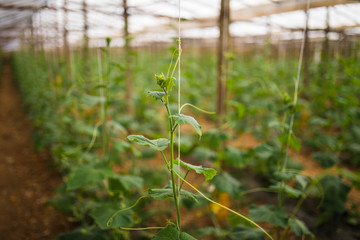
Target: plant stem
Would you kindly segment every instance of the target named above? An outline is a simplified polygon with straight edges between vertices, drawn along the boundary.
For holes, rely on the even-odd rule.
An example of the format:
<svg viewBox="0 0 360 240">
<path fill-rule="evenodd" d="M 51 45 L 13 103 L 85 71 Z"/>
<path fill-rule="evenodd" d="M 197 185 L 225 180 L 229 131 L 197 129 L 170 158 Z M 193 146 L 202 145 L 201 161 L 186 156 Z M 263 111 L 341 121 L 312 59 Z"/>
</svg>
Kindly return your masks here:
<svg viewBox="0 0 360 240">
<path fill-rule="evenodd" d="M 302 204 L 307 197 L 310 193 L 312 189 L 316 183 L 317 182 L 313 182 L 308 188 L 306 192 L 303 194 L 301 198 L 297 203 L 289 219 L 290 219 L 294 218 L 296 214 L 300 208 Z M 288 223 L 280 239 L 280 240 L 284 240 L 290 228 L 290 226 L 289 221 Z"/>
<path fill-rule="evenodd" d="M 181 225 L 181 221 L 179 205 L 177 194 L 177 190 L 175 182 L 174 169 L 173 170 L 174 164 L 174 133 L 176 129 L 174 126 L 173 120 L 172 120 L 168 102 L 168 95 L 166 91 L 165 92 L 166 95 L 165 106 L 168 116 L 169 123 L 170 141 L 170 171 L 172 184 L 173 196 L 177 214 L 177 227 L 180 233 Z"/>
<path fill-rule="evenodd" d="M 177 226 L 180 233 L 181 225 L 181 221 L 180 214 L 179 203 L 177 199 L 177 190 L 175 182 L 174 171 L 173 167 L 174 165 L 173 161 L 174 159 L 173 154 L 174 138 L 174 134 L 175 133 L 171 132 L 170 141 L 170 147 L 171 151 L 170 164 L 171 177 L 173 194 L 175 206 L 176 206 L 177 216 Z"/>
</svg>

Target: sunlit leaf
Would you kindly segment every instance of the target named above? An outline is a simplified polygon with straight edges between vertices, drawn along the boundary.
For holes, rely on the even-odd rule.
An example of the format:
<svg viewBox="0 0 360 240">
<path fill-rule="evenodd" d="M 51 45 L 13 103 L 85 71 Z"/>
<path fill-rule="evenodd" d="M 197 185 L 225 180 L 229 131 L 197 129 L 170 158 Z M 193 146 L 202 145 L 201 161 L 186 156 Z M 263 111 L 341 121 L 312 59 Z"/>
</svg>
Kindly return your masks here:
<svg viewBox="0 0 360 240">
<path fill-rule="evenodd" d="M 170 140 L 165 138 L 163 138 L 152 140 L 148 139 L 145 137 L 141 135 L 129 135 L 127 138 L 131 141 L 136 142 L 136 143 L 141 145 L 148 146 L 153 149 L 158 151 L 162 151 L 167 148 L 167 147 L 170 142 Z"/>
<path fill-rule="evenodd" d="M 216 174 L 216 170 L 211 168 L 205 168 L 200 165 L 201 166 L 196 166 L 189 163 L 183 162 L 185 161 L 180 160 L 180 165 L 188 169 L 189 170 L 193 170 L 197 173 L 199 174 L 203 174 L 204 175 L 206 180 L 211 180 Z M 174 162 L 174 164 L 178 164 L 179 163 L 179 159 L 176 159 Z"/>
<path fill-rule="evenodd" d="M 193 117 L 182 114 L 176 114 L 171 116 L 175 121 L 176 123 L 180 125 L 184 124 L 188 124 L 192 126 L 195 129 L 199 136 L 203 135 L 202 134 L 201 127 L 198 123 Z"/>
<path fill-rule="evenodd" d="M 156 99 L 157 100 L 161 100 L 165 95 L 165 93 L 164 92 L 156 91 L 150 91 L 149 90 L 148 95 Z"/>
</svg>

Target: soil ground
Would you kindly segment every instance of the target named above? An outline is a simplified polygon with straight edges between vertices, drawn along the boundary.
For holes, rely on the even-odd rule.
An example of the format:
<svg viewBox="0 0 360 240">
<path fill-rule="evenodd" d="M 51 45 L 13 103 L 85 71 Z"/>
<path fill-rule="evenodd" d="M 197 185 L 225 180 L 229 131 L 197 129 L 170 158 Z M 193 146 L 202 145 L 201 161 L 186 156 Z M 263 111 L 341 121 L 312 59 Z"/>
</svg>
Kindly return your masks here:
<svg viewBox="0 0 360 240">
<path fill-rule="evenodd" d="M 15 240 L 45 240 L 54 239 L 55 236 L 63 232 L 69 231 L 71 227 L 66 217 L 45 203 L 54 195 L 54 188 L 62 182 L 61 177 L 57 171 L 52 166 L 52 161 L 48 153 L 44 152 L 39 153 L 35 152 L 33 142 L 31 136 L 31 126 L 29 121 L 22 110 L 21 100 L 12 76 L 11 68 L 8 64 L 4 64 L 0 80 L 0 193 L 0 239 Z"/>
</svg>

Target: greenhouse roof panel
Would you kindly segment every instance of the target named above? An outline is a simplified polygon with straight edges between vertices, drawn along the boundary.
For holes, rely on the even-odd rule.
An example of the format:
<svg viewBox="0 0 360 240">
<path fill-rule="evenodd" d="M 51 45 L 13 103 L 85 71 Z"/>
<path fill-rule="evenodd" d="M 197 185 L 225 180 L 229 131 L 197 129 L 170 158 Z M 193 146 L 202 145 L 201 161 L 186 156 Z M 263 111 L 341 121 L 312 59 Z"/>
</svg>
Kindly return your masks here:
<svg viewBox="0 0 360 240">
<path fill-rule="evenodd" d="M 61 45 L 60 40 L 66 31 L 68 32 L 67 39 L 73 45 L 80 44 L 85 34 L 91 39 L 103 39 L 107 37 L 123 39 L 123 7 L 120 1 L 105 0 L 101 1 L 93 0 L 0 0 L 0 46 L 4 47 L 13 40 L 23 37 L 25 39 L 42 38 L 49 44 Z M 260 35 L 273 31 L 290 31 L 303 29 L 305 24 L 305 17 L 304 10 L 306 6 L 307 0 L 231 0 L 231 33 L 235 36 Z M 126 0 L 129 8 L 129 32 L 140 42 L 157 39 L 169 40 L 176 35 L 177 21 L 179 10 L 178 0 L 167 1 L 163 0 Z M 311 9 L 309 13 L 309 29 L 327 29 L 327 8 L 329 12 L 328 22 L 331 28 L 342 29 L 359 27 L 360 21 L 360 1 L 348 0 L 311 0 Z M 184 37 L 190 37 L 213 38 L 218 36 L 217 26 L 218 22 L 218 14 L 220 7 L 220 0 L 181 0 L 181 17 L 186 20 L 181 23 L 181 27 Z"/>
</svg>

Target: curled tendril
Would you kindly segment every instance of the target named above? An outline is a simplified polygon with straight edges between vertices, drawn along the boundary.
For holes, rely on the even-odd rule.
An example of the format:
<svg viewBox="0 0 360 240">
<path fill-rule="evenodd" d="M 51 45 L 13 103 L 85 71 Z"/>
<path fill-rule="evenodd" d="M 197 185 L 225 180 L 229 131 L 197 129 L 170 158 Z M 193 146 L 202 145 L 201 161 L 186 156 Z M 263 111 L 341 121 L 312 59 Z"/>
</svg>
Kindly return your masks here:
<svg viewBox="0 0 360 240">
<path fill-rule="evenodd" d="M 144 195 L 137 199 L 137 200 L 132 206 L 122 209 L 119 210 L 112 215 L 107 222 L 107 227 L 110 227 L 112 224 L 114 217 L 115 217 L 122 212 L 123 212 L 130 209 L 134 208 L 140 201 L 140 200 L 144 198 L 149 197 L 148 195 Z"/>
</svg>

